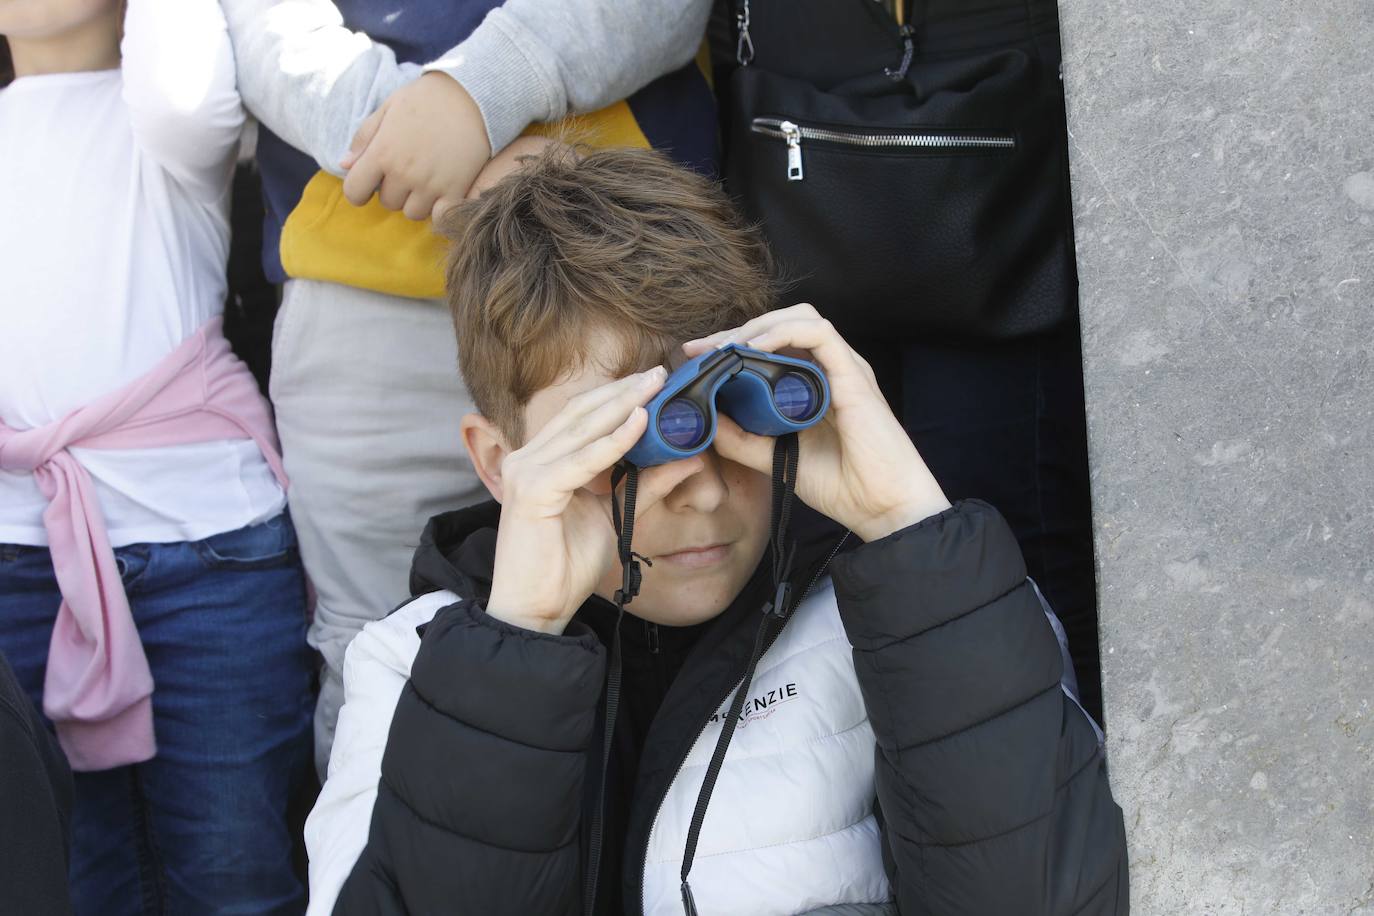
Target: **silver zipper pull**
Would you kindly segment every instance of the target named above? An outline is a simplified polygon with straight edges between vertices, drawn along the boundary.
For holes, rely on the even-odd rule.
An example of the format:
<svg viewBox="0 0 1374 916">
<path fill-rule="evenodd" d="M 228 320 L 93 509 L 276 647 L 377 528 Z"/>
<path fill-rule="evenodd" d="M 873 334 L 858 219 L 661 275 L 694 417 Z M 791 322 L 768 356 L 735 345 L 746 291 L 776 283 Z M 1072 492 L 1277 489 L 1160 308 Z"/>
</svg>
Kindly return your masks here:
<svg viewBox="0 0 1374 916">
<path fill-rule="evenodd" d="M 783 134 L 787 145 L 787 177 L 789 181 L 803 181 L 803 172 L 801 146 L 801 131 L 794 122 L 784 120 L 779 124 L 779 128 Z"/>
</svg>

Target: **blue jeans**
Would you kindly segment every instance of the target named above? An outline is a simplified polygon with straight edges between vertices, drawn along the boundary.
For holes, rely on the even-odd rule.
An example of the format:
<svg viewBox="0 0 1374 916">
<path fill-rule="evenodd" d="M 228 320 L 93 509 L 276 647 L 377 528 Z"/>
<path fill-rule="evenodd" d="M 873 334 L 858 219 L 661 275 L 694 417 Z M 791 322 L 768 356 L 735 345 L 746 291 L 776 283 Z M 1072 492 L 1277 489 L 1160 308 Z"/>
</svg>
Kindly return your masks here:
<svg viewBox="0 0 1374 916">
<path fill-rule="evenodd" d="M 115 916 L 124 914 L 299 913 L 304 909 L 304 893 L 292 870 L 292 841 L 286 818 L 288 799 L 306 777 L 311 756 L 312 662 L 305 640 L 305 589 L 291 520 L 286 515 L 197 542 L 129 545 L 114 552 L 155 683 L 153 706 L 158 755 L 147 763 L 76 775 L 70 876 L 76 913 Z M 49 641 L 60 598 L 47 548 L 0 544 L 0 646 L 32 700 L 40 705 Z"/>
</svg>

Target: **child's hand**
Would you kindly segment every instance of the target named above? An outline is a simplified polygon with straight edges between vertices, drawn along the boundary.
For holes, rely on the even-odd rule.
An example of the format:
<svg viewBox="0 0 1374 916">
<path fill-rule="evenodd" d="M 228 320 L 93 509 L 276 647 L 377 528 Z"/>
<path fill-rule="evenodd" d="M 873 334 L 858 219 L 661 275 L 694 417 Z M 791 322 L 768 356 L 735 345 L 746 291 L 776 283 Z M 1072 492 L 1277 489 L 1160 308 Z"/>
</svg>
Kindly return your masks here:
<svg viewBox="0 0 1374 916">
<path fill-rule="evenodd" d="M 520 169 L 529 157 L 537 157 L 549 146 L 557 142 L 548 138 L 539 136 L 521 136 L 514 140 L 484 166 L 473 182 L 466 196 L 475 199 L 506 176 Z"/>
<path fill-rule="evenodd" d="M 948 508 L 950 504 L 881 394 L 872 369 L 808 303 L 765 314 L 741 327 L 683 345 L 689 358 L 730 341 L 770 353 L 790 348 L 807 351 L 823 369 L 830 385 L 831 405 L 823 421 L 799 434 L 800 455 L 796 493 L 808 505 L 854 531 L 867 542 L 878 539 Z M 714 446 L 720 455 L 764 473 L 771 473 L 774 439 L 745 432 L 727 417 L 720 415 Z"/>
<path fill-rule="evenodd" d="M 611 382 L 576 396 L 521 448 L 508 454 L 501 465 L 501 513 L 494 564 L 493 584 L 486 613 L 523 628 L 559 634 L 609 569 L 618 562 L 609 495 L 592 492 L 588 487 L 619 461 L 645 430 L 647 414 L 643 406 L 662 386 L 667 374 L 661 367 Z M 703 460 L 697 457 L 645 470 L 639 477 L 637 512 L 647 510 L 700 468 Z"/>
<path fill-rule="evenodd" d="M 340 164 L 347 171 L 343 191 L 350 202 L 361 207 L 377 192 L 382 205 L 415 220 L 438 218 L 445 208 L 462 201 L 491 156 L 484 120 L 475 102 L 458 82 L 446 74 L 432 72 L 397 90 L 361 125 L 350 146 L 350 152 Z"/>
</svg>

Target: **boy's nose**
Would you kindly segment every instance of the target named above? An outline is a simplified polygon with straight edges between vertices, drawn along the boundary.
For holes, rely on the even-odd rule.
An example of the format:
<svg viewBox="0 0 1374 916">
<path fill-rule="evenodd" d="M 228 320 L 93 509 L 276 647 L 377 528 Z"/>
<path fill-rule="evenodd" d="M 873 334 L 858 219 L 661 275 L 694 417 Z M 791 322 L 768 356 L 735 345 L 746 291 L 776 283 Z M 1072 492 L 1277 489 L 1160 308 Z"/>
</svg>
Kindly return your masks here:
<svg viewBox="0 0 1374 916">
<path fill-rule="evenodd" d="M 673 511 L 689 510 L 706 513 L 712 512 L 719 508 L 728 496 L 728 489 L 721 471 L 721 460 L 712 447 L 699 454 L 702 460 L 701 468 L 682 481 L 663 501 Z"/>
</svg>

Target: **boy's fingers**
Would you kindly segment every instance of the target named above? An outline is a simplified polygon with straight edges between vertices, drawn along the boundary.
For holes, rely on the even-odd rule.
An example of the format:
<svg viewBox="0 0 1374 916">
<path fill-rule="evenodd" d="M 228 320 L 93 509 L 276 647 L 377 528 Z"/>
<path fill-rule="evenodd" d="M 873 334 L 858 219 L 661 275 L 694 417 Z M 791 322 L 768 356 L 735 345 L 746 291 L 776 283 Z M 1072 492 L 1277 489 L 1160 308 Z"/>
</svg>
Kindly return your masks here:
<svg viewBox="0 0 1374 916">
<path fill-rule="evenodd" d="M 715 340 L 717 336 L 722 336 L 726 332 L 722 332 L 722 335 L 713 335 L 710 337 L 687 342 L 683 344 L 682 349 L 686 356 L 690 358 L 697 356 L 709 350 L 716 348 Z"/>
<path fill-rule="evenodd" d="M 755 318 L 736 328 L 726 330 L 683 344 L 683 350 L 691 357 L 712 348 L 717 348 L 731 342 L 743 343 L 780 324 L 801 319 L 817 319 L 821 316 L 810 303 L 800 303 L 789 307 L 769 312 Z"/>
<path fill-rule="evenodd" d="M 721 457 L 762 473 L 771 473 L 775 439 L 747 432 L 740 427 L 730 418 L 722 413 L 718 418 L 716 434 L 713 443 L 715 450 Z"/>
<path fill-rule="evenodd" d="M 559 435 L 545 444 L 544 449 L 548 454 L 570 453 L 580 448 L 588 442 L 610 434 L 619 429 L 626 416 L 640 410 L 647 401 L 651 399 L 661 385 L 661 380 L 655 375 L 643 375 L 633 384 L 617 390 L 614 395 L 591 410 L 573 418 L 571 422 L 561 430 Z M 634 445 L 635 440 L 643 431 L 642 425 L 635 439 L 630 440 L 613 460 L 617 460 Z"/>
<path fill-rule="evenodd" d="M 561 493 L 571 492 L 590 483 L 605 471 L 615 465 L 642 435 L 647 421 L 647 412 L 637 405 L 623 421 L 608 433 L 584 445 L 568 455 L 545 466 L 546 483 Z"/>
<path fill-rule="evenodd" d="M 644 372 L 631 375 L 583 393 L 573 398 L 531 440 L 529 447 L 556 455 L 569 453 L 616 428 L 633 408 L 644 405 L 661 387 L 667 373 L 661 366 Z"/>
<path fill-rule="evenodd" d="M 827 374 L 832 376 L 848 372 L 862 374 L 857 355 L 836 331 L 829 321 L 819 318 L 800 318 L 775 325 L 754 336 L 746 338 L 744 345 L 767 353 L 789 348 L 809 351 Z"/>
<path fill-rule="evenodd" d="M 636 499 L 636 512 L 641 513 L 659 502 L 684 481 L 702 468 L 704 463 L 700 455 L 640 470 Z"/>
<path fill-rule="evenodd" d="M 723 345 L 729 340 L 737 339 L 741 328 L 737 327 L 718 332 L 703 338 L 689 341 L 683 344 L 683 350 L 689 357 L 697 355 L 706 351 Z"/>
</svg>

